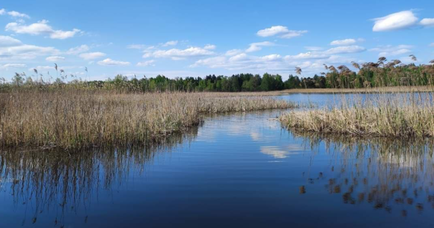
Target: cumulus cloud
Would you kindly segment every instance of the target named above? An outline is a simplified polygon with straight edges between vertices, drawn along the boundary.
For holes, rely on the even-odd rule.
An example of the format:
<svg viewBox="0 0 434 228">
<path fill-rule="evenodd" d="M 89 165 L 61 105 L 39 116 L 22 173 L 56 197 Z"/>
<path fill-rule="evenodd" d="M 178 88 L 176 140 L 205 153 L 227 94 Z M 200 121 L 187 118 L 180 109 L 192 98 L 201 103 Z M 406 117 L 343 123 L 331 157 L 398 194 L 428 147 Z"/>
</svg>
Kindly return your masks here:
<svg viewBox="0 0 434 228">
<path fill-rule="evenodd" d="M 145 67 L 148 66 L 155 66 L 155 60 L 147 60 L 149 61 L 145 61 L 137 63 L 137 66 Z"/>
<path fill-rule="evenodd" d="M 145 49 L 146 45 L 140 44 L 130 44 L 132 45 L 128 45 L 127 48 L 130 49 L 135 49 L 140 50 Z"/>
<path fill-rule="evenodd" d="M 411 52 L 412 46 L 410 45 L 399 45 L 397 46 L 387 45 L 385 46 L 381 46 L 374 48 L 373 48 L 368 51 L 378 52 L 379 54 L 377 55 L 386 57 L 407 54 Z"/>
<path fill-rule="evenodd" d="M 356 43 L 357 41 L 354 39 L 344 39 L 342 40 L 335 40 L 330 43 L 330 45 L 339 46 L 351 45 Z"/>
<path fill-rule="evenodd" d="M 15 11 L 10 11 L 8 12 L 7 13 L 7 14 L 13 17 L 26 18 L 31 18 L 26 14 Z"/>
<path fill-rule="evenodd" d="M 59 52 L 58 50 L 52 47 L 44 47 L 32 45 L 23 44 L 18 46 L 4 47 L 0 47 L 0 59 L 33 59 L 39 56 L 58 54 Z"/>
<path fill-rule="evenodd" d="M 65 60 L 65 57 L 61 56 L 50 56 L 46 58 L 46 61 L 55 62 Z"/>
<path fill-rule="evenodd" d="M 305 49 L 309 51 L 319 51 L 324 49 L 322 47 L 310 46 L 306 46 Z"/>
<path fill-rule="evenodd" d="M 232 50 L 228 50 L 225 54 L 227 56 L 231 56 L 236 55 L 242 53 L 242 50 L 238 49 L 230 49 Z"/>
<path fill-rule="evenodd" d="M 374 24 L 373 31 L 376 32 L 386 31 L 397 30 L 407 28 L 416 25 L 418 21 L 418 19 L 414 14 L 412 11 L 403 11 L 391 14 L 390 14 L 384 17 L 374 19 L 375 23 Z"/>
<path fill-rule="evenodd" d="M 164 47 L 173 46 L 174 46 L 178 44 L 178 41 L 176 40 L 172 41 L 169 41 L 161 45 Z"/>
<path fill-rule="evenodd" d="M 214 52 L 208 49 L 203 48 L 199 47 L 189 47 L 185 49 L 177 49 L 175 48 L 167 50 L 157 50 L 152 52 L 147 50 L 144 53 L 143 58 L 155 57 L 156 58 L 170 58 L 174 60 L 179 60 L 184 59 L 190 57 L 197 57 L 213 55 L 215 53 Z"/>
<path fill-rule="evenodd" d="M 100 52 L 90 52 L 88 53 L 83 53 L 79 55 L 79 57 L 85 60 L 92 60 L 104 57 L 107 54 Z"/>
<path fill-rule="evenodd" d="M 356 45 L 353 45 L 349 46 L 341 46 L 333 48 L 331 48 L 325 51 L 324 54 L 332 55 L 335 54 L 342 54 L 357 53 L 362 52 L 366 50 L 366 48 Z"/>
<path fill-rule="evenodd" d="M 267 41 L 265 41 L 263 42 L 254 43 L 250 44 L 250 45 L 248 49 L 246 49 L 246 52 L 253 52 L 258 51 L 262 49 L 262 47 L 272 46 L 276 45 L 274 43 Z"/>
<path fill-rule="evenodd" d="M 109 58 L 103 60 L 98 62 L 99 65 L 106 66 L 125 66 L 130 65 L 130 62 L 123 61 L 119 61 L 113 60 Z"/>
<path fill-rule="evenodd" d="M 69 49 L 66 53 L 72 55 L 76 55 L 81 53 L 86 52 L 90 49 L 87 45 L 79 45 L 81 46 L 74 47 Z"/>
<path fill-rule="evenodd" d="M 43 20 L 29 25 L 27 25 L 17 22 L 12 22 L 7 24 L 5 28 L 6 31 L 11 31 L 19 34 L 42 35 L 48 35 L 50 38 L 55 39 L 65 39 L 73 37 L 78 33 L 81 31 L 78 29 L 74 29 L 70 31 L 56 30 L 55 30 L 49 25 L 47 20 Z"/>
<path fill-rule="evenodd" d="M 18 18 L 28 18 L 26 19 L 31 18 L 26 14 L 15 11 L 7 11 L 4 9 L 0 9 L 0 15 L 4 15 L 6 14 L 13 17 Z"/>
<path fill-rule="evenodd" d="M 27 67 L 26 64 L 3 64 L 5 65 L 0 65 L 0 69 L 5 70 L 7 70 L 11 68 L 22 68 Z"/>
<path fill-rule="evenodd" d="M 206 45 L 205 45 L 204 49 L 208 50 L 212 50 L 216 49 L 216 45 L 208 44 Z"/>
<path fill-rule="evenodd" d="M 287 27 L 279 25 L 277 26 L 272 26 L 272 27 L 260 30 L 257 33 L 257 35 L 261 37 L 266 37 L 277 36 L 281 38 L 285 38 L 287 39 L 295 37 L 300 36 L 305 33 L 307 33 L 307 30 L 289 30 Z"/>
<path fill-rule="evenodd" d="M 14 38 L 9 36 L 0 36 L 0 47 L 4 47 L 17 46 L 22 44 L 20 40 Z"/>
<path fill-rule="evenodd" d="M 300 53 L 296 55 L 288 55 L 284 57 L 289 60 L 290 59 L 294 60 L 303 59 L 322 59 L 327 58 L 330 56 L 320 52 L 307 52 L 305 53 Z"/>
<path fill-rule="evenodd" d="M 286 61 L 283 57 L 278 54 L 273 54 L 262 56 L 255 56 L 249 55 L 245 53 L 241 53 L 236 55 L 230 56 L 223 55 L 219 56 L 202 59 L 197 61 L 189 67 L 196 67 L 205 66 L 211 68 L 223 68 L 229 70 L 287 70 L 294 67 L 293 63 Z"/>
<path fill-rule="evenodd" d="M 425 18 L 421 20 L 420 23 L 421 25 L 426 26 L 434 26 L 434 18 Z"/>
<path fill-rule="evenodd" d="M 223 54 L 217 56 L 205 58 L 198 60 L 189 67 L 199 67 L 220 68 L 235 71 L 246 71 L 279 72 L 287 72 L 294 73 L 294 67 L 301 67 L 305 73 L 310 74 L 317 73 L 324 70 L 323 64 L 347 64 L 353 61 L 358 61 L 355 59 L 350 57 L 337 55 L 340 54 L 348 54 L 362 52 L 366 50 L 364 47 L 353 45 L 349 45 L 345 46 L 339 46 L 322 51 L 321 48 L 313 48 L 315 51 L 308 52 L 291 55 L 282 56 L 278 54 L 272 54 L 261 56 L 250 55 L 253 52 L 248 52 L 237 49 L 230 50 Z"/>
</svg>

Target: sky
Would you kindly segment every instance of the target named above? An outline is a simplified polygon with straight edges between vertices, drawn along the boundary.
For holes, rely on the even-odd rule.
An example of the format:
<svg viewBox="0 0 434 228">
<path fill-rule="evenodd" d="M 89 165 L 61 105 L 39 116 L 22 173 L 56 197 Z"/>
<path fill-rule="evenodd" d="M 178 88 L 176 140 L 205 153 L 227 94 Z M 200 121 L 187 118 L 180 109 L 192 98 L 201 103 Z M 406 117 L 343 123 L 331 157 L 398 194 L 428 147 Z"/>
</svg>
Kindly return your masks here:
<svg viewBox="0 0 434 228">
<path fill-rule="evenodd" d="M 104 80 L 120 74 L 130 77 L 154 77 L 159 74 L 172 78 L 205 76 L 210 74 L 227 75 L 242 73 L 280 73 L 285 80 L 289 74 L 295 74 L 295 66 L 303 69 L 302 78 L 326 71 L 322 64 L 351 66 L 352 61 L 360 63 L 375 61 L 382 55 L 389 60 L 398 59 L 405 63 L 411 63 L 410 53 L 418 58 L 416 64 L 426 64 L 434 58 L 434 0 L 406 1 L 396 0 L 332 1 L 315 1 L 311 0 L 295 1 L 221 0 L 217 1 L 189 0 L 131 0 L 127 1 L 93 0 L 36 1 L 4 0 L 0 2 L 0 77 L 9 82 L 16 72 L 36 77 L 35 68 L 44 80 L 54 80 L 60 73 L 54 69 L 55 64 L 67 74 L 83 80 Z"/>
</svg>

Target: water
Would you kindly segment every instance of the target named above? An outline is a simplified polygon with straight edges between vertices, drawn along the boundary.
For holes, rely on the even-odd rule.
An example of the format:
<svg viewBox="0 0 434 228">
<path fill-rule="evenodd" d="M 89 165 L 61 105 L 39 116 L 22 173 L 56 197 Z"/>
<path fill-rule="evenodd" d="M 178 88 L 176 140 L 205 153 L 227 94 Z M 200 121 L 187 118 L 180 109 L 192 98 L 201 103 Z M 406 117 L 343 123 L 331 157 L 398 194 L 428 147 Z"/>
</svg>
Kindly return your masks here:
<svg viewBox="0 0 434 228">
<path fill-rule="evenodd" d="M 412 142 L 374 139 L 364 140 L 345 137 L 330 137 L 286 131 L 275 118 L 283 111 L 267 111 L 206 117 L 204 124 L 183 135 L 176 135 L 168 139 L 166 143 L 152 148 L 105 149 L 69 154 L 62 151 L 2 151 L 0 159 L 0 227 L 228 227 L 284 227 L 293 226 L 314 227 L 323 226 L 346 227 L 432 227 L 434 223 L 431 218 L 434 214 L 434 166 L 432 141 L 420 141 Z M 301 101 L 313 100 L 321 104 L 329 100 L 331 95 L 290 95 L 282 98 Z"/>
</svg>

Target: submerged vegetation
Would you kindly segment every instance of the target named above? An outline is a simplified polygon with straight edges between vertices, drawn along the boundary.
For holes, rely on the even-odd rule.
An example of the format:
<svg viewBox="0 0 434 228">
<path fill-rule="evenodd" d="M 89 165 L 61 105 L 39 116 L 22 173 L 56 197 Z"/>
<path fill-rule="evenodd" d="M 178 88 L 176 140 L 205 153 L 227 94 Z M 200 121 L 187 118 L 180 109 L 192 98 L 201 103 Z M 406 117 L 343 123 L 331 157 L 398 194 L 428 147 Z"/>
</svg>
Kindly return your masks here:
<svg viewBox="0 0 434 228">
<path fill-rule="evenodd" d="M 287 108 L 298 106 L 290 102 L 264 97 L 249 97 L 224 94 L 170 93 L 125 94 L 73 91 L 39 92 L 16 92 L 0 94 L 0 145 L 4 147 L 29 146 L 55 147 L 66 148 L 82 148 L 95 146 L 141 144 L 147 144 L 153 141 L 157 141 L 175 132 L 181 132 L 200 123 L 202 113 L 212 113 Z"/>
<path fill-rule="evenodd" d="M 283 125 L 289 128 L 312 132 L 342 134 L 344 135 L 359 136 L 390 137 L 414 137 L 419 138 L 430 137 L 434 137 L 434 110 L 432 93 L 413 93 L 411 94 L 378 94 L 377 98 L 366 100 L 354 98 L 348 101 L 342 98 L 343 102 L 340 106 L 326 107 L 322 109 L 306 110 L 295 110 L 281 116 L 280 119 Z"/>
</svg>

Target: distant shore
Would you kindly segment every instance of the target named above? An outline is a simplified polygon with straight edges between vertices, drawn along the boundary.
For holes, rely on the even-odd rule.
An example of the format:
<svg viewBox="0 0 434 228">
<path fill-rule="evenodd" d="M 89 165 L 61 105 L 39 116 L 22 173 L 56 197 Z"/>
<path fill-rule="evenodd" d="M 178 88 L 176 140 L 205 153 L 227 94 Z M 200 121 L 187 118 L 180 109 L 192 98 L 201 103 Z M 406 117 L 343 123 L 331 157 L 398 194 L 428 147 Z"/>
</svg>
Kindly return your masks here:
<svg viewBox="0 0 434 228">
<path fill-rule="evenodd" d="M 306 93 L 324 94 L 339 93 L 388 93 L 411 92 L 434 92 L 434 86 L 401 86 L 397 87 L 384 87 L 366 88 L 344 89 L 325 88 L 311 89 L 292 89 L 280 91 L 278 91 L 278 93 L 283 94 Z"/>
</svg>

